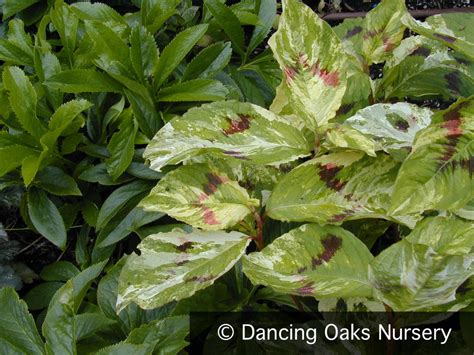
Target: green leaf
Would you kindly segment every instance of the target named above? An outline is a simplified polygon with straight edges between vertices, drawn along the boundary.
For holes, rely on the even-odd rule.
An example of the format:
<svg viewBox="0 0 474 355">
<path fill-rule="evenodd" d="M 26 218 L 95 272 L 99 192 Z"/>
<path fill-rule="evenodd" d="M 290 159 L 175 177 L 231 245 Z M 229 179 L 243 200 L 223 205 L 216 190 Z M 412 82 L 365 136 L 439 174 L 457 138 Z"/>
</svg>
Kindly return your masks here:
<svg viewBox="0 0 474 355">
<path fill-rule="evenodd" d="M 204 79 L 213 77 L 225 68 L 229 62 L 232 54 L 231 44 L 228 42 L 219 42 L 208 47 L 199 52 L 187 66 L 183 74 L 182 81 L 198 78 L 202 78 Z"/>
<path fill-rule="evenodd" d="M 163 89 L 159 92 L 158 101 L 162 102 L 166 102 L 211 101 L 217 101 L 225 99 L 228 93 L 227 89 L 220 81 L 209 79 L 195 79 L 189 81 L 178 83 Z"/>
<path fill-rule="evenodd" d="M 80 270 L 70 262 L 61 260 L 48 265 L 44 267 L 40 274 L 41 278 L 46 281 L 67 281 L 72 278 L 79 274 Z"/>
<path fill-rule="evenodd" d="M 402 19 L 402 23 L 413 31 L 417 33 L 440 42 L 445 45 L 465 55 L 472 60 L 474 59 L 474 32 L 471 25 L 473 17 L 473 15 L 468 13 L 458 13 L 454 14 L 442 14 L 429 17 L 425 22 L 421 22 L 414 19 L 410 14 L 406 14 Z"/>
<path fill-rule="evenodd" d="M 385 63 L 383 76 L 377 88 L 377 96 L 387 99 L 408 97 L 418 99 L 428 99 L 441 97 L 446 100 L 456 99 L 460 96 L 471 96 L 474 80 L 468 66 L 472 63 L 464 58 L 460 59 L 454 56 L 447 47 L 425 37 L 421 36 L 415 36 L 403 40 L 400 46 L 393 51 L 393 56 Z"/>
<path fill-rule="evenodd" d="M 161 354 L 177 354 L 189 344 L 185 339 L 189 333 L 189 316 L 175 316 L 151 322 L 133 330 L 124 342 L 133 344 L 146 346 L 151 353 L 157 351 Z"/>
<path fill-rule="evenodd" d="M 325 124 L 335 116 L 337 110 L 340 106 L 347 86 L 346 73 L 346 64 L 348 60 L 340 41 L 328 23 L 319 18 L 309 7 L 296 0 L 283 0 L 283 13 L 281 17 L 278 30 L 269 40 L 269 44 L 285 76 L 285 82 L 289 89 L 287 93 L 294 110 L 305 120 L 307 126 L 314 130 L 319 126 Z M 306 31 L 300 31 L 303 26 Z"/>
<path fill-rule="evenodd" d="M 166 46 L 162 52 L 155 70 L 154 78 L 155 76 L 154 86 L 156 92 L 158 90 L 174 70 L 181 62 L 198 41 L 205 33 L 209 25 L 205 24 L 198 25 L 193 26 L 177 34 L 173 40 Z"/>
<path fill-rule="evenodd" d="M 307 162 L 294 169 L 280 180 L 274 189 L 267 203 L 266 208 L 267 215 L 274 219 L 285 221 L 327 223 L 339 224 L 346 220 L 351 220 L 367 218 L 380 218 L 394 220 L 412 227 L 416 219 L 412 217 L 388 214 L 393 187 L 400 164 L 385 154 L 380 154 L 376 157 L 365 156 L 360 152 L 341 152 L 322 156 Z"/>
<path fill-rule="evenodd" d="M 276 17 L 277 11 L 277 4 L 276 0 L 261 0 L 259 6 L 258 13 L 259 23 L 255 27 L 247 49 L 247 56 L 253 52 L 257 47 L 268 35 L 271 29 Z"/>
<path fill-rule="evenodd" d="M 363 37 L 363 51 L 367 64 L 378 63 L 382 62 L 389 58 L 393 49 L 398 46 L 404 35 L 405 27 L 401 22 L 402 17 L 408 13 L 405 4 L 405 0 L 381 0 L 383 1 L 367 14 L 364 24 Z"/>
<path fill-rule="evenodd" d="M 368 266 L 373 257 L 365 245 L 351 233 L 339 227 L 333 226 L 321 226 L 314 224 L 306 224 L 278 238 L 260 252 L 251 253 L 243 259 L 243 271 L 255 286 L 261 284 L 280 292 L 303 296 L 311 296 L 318 299 L 336 297 L 371 297 L 372 289 L 368 279 Z"/>
<path fill-rule="evenodd" d="M 65 173 L 62 169 L 52 166 L 48 166 L 41 170 L 37 175 L 37 181 L 38 186 L 52 194 L 60 196 L 82 196 L 81 192 L 78 187 L 77 184 L 73 178 Z"/>
<path fill-rule="evenodd" d="M 126 237 L 130 234 L 137 231 L 141 227 L 147 224 L 157 220 L 165 215 L 161 213 L 145 211 L 140 207 L 136 207 L 131 210 L 121 222 L 108 233 L 103 234 L 104 230 L 105 231 L 109 232 L 105 229 L 99 233 L 97 246 L 100 248 L 109 246 L 114 244 L 120 241 Z"/>
<path fill-rule="evenodd" d="M 3 72 L 3 82 L 7 91 L 8 91 L 10 104 L 19 122 L 24 129 L 38 140 L 46 131 L 46 129 L 41 121 L 39 121 L 36 115 L 37 95 L 30 81 L 21 69 L 17 67 L 7 67 Z"/>
<path fill-rule="evenodd" d="M 192 296 L 197 291 L 212 285 L 214 281 L 228 271 L 241 258 L 250 242 L 249 238 L 244 234 L 237 232 L 226 233 L 222 231 L 208 232 L 195 230 L 191 233 L 173 232 L 152 235 L 145 238 L 139 246 L 141 254 L 129 256 L 120 276 L 117 306 L 119 310 L 123 309 L 132 302 L 145 309 L 155 308 L 174 300 L 178 300 Z"/>
<path fill-rule="evenodd" d="M 150 184 L 147 182 L 138 180 L 114 190 L 104 202 L 100 209 L 97 221 L 96 229 L 99 230 L 103 228 L 131 199 L 135 198 L 140 195 L 147 192 L 150 188 Z"/>
<path fill-rule="evenodd" d="M 82 20 L 92 20 L 105 22 L 108 21 L 116 22 L 120 23 L 125 21 L 120 14 L 115 10 L 111 7 L 103 3 L 76 2 L 76 3 L 71 4 L 70 9 L 76 16 Z"/>
<path fill-rule="evenodd" d="M 472 265 L 474 258 L 472 251 L 474 244 L 474 231 L 471 223 L 454 218 L 435 217 L 429 218 L 418 224 L 409 236 L 381 252 L 371 263 L 369 274 L 377 297 L 396 311 L 414 311 L 448 303 L 456 299 L 456 289 L 473 274 Z"/>
<path fill-rule="evenodd" d="M 135 138 L 138 131 L 138 123 L 130 116 L 129 118 L 122 121 L 119 127 L 119 131 L 115 132 L 109 142 L 107 148 L 111 156 L 105 160 L 107 171 L 114 181 L 125 172 L 132 161 L 135 150 Z"/>
<path fill-rule="evenodd" d="M 398 175 L 393 193 L 391 208 L 391 213 L 411 213 L 420 212 L 431 209 L 456 210 L 462 207 L 474 198 L 473 160 L 474 152 L 474 97 L 467 99 L 461 99 L 447 109 L 434 114 L 430 125 L 417 134 L 412 151 L 402 165 Z"/>
<path fill-rule="evenodd" d="M 158 62 L 158 49 L 154 38 L 151 33 L 147 31 L 145 27 L 137 26 L 131 30 L 129 41 L 131 46 L 130 49 L 130 54 L 132 65 L 138 78 L 139 78 L 142 83 L 146 83 L 149 76 L 151 76 Z"/>
<path fill-rule="evenodd" d="M 50 17 L 55 29 L 58 33 L 61 39 L 62 44 L 65 51 L 68 57 L 69 61 L 70 67 L 73 67 L 74 63 L 74 52 L 76 45 L 79 20 L 71 10 L 67 4 L 65 4 L 63 0 L 56 0 L 53 8 L 50 13 Z"/>
<path fill-rule="evenodd" d="M 11 288 L 4 288 L 3 286 L 0 290 L 0 304 L 2 311 L 0 314 L 0 340 L 7 343 L 8 348 L 17 350 L 11 353 L 37 354 L 45 354 L 43 341 L 38 333 L 33 317 L 28 312 L 27 307 L 24 301 L 20 300 L 16 292 Z"/>
<path fill-rule="evenodd" d="M 336 34 L 340 39 L 345 50 L 352 55 L 360 60 L 359 57 L 363 55 L 362 47 L 363 47 L 364 40 L 363 36 L 365 23 L 365 19 L 361 17 L 357 18 L 347 18 L 340 24 L 332 28 Z"/>
<path fill-rule="evenodd" d="M 21 145 L 11 145 L 4 147 L 0 147 L 0 160 L 3 164 L 0 164 L 0 176 L 4 175 L 20 166 L 25 159 L 32 156 L 37 156 L 38 152 L 34 149 Z"/>
<path fill-rule="evenodd" d="M 111 325 L 116 323 L 101 313 L 84 313 L 75 316 L 75 330 L 76 332 L 75 337 L 77 341 L 90 337 L 94 335 L 98 332 Z"/>
<path fill-rule="evenodd" d="M 58 247 L 62 249 L 66 248 L 66 243 L 67 237 L 65 225 L 59 211 L 52 201 L 49 199 L 44 191 L 32 187 L 27 194 L 28 206 L 28 213 L 33 225 L 40 234 Z"/>
<path fill-rule="evenodd" d="M 24 300 L 27 304 L 30 310 L 41 310 L 48 307 L 51 299 L 58 289 L 64 285 L 62 282 L 43 282 L 33 288 L 25 295 Z"/>
<path fill-rule="evenodd" d="M 146 355 L 150 353 L 145 345 L 138 345 L 121 342 L 101 349 L 94 354 L 99 355 L 128 355 L 132 354 L 137 355 Z"/>
<path fill-rule="evenodd" d="M 210 11 L 217 22 L 231 41 L 233 45 L 233 49 L 239 54 L 244 55 L 244 32 L 239 20 L 231 9 L 218 0 L 205 0 L 204 3 L 207 9 Z"/>
<path fill-rule="evenodd" d="M 259 204 L 259 200 L 251 199 L 246 190 L 240 186 L 237 181 L 231 180 L 228 175 L 221 171 L 203 164 L 183 166 L 169 173 L 162 179 L 158 183 L 148 196 L 139 204 L 147 211 L 163 212 L 178 220 L 182 221 L 195 227 L 207 230 L 220 230 L 233 226 L 250 214 Z"/>
<path fill-rule="evenodd" d="M 4 21 L 8 18 L 38 2 L 40 0 L 4 0 L 1 5 L 3 16 L 3 21 Z"/>
<path fill-rule="evenodd" d="M 166 165 L 175 164 L 185 161 L 191 157 L 210 153 L 222 157 L 231 157 L 259 164 L 278 165 L 310 154 L 311 146 L 298 129 L 287 124 L 285 120 L 260 107 L 251 104 L 228 101 L 204 105 L 198 108 L 193 108 L 181 117 L 174 118 L 159 131 L 145 150 L 144 156 L 149 162 L 152 169 L 159 171 Z"/>
<path fill-rule="evenodd" d="M 13 19 L 8 22 L 8 31 L 7 38 L 0 38 L 0 59 L 16 65 L 26 65 L 33 66 L 34 64 L 33 56 L 34 52 L 31 37 L 24 31 L 24 23 L 19 19 Z"/>
<path fill-rule="evenodd" d="M 42 328 L 43 334 L 46 340 L 46 349 L 49 354 L 76 354 L 76 329 L 77 327 L 75 315 L 81 303 L 93 280 L 99 276 L 106 263 L 106 261 L 91 266 L 70 280 L 57 291 L 50 303 Z"/>
<path fill-rule="evenodd" d="M 412 104 L 402 102 L 393 104 L 377 104 L 370 106 L 358 111 L 355 115 L 347 119 L 344 123 L 376 141 L 377 146 L 377 150 L 383 150 L 387 152 L 391 150 L 411 147 L 417 133 L 428 126 L 431 121 L 432 111 L 426 108 L 422 108 Z"/>
<path fill-rule="evenodd" d="M 140 12 L 142 25 L 146 27 L 150 33 L 155 34 L 170 17 L 177 13 L 176 7 L 180 4 L 180 0 L 169 0 L 165 1 L 155 0 L 143 0 L 141 3 L 141 7 Z"/>
<path fill-rule="evenodd" d="M 92 69 L 73 69 L 71 70 L 66 70 L 51 76 L 44 84 L 53 89 L 57 89 L 63 92 L 71 93 L 94 92 L 108 92 L 121 93 L 122 91 L 120 84 L 119 84 L 109 76 L 105 74 Z"/>
</svg>

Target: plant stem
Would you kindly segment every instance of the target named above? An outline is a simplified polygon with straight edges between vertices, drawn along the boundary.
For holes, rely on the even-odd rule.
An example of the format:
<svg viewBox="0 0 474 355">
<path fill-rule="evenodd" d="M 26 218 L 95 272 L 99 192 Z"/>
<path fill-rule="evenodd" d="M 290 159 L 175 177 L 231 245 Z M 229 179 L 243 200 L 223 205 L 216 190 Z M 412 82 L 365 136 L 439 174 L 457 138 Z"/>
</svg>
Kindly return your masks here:
<svg viewBox="0 0 474 355">
<path fill-rule="evenodd" d="M 257 248 L 260 252 L 264 247 L 263 230 L 264 221 L 261 215 L 255 210 L 254 209 L 253 214 L 255 219 L 257 231 L 256 229 L 256 235 L 254 238 Z"/>
</svg>

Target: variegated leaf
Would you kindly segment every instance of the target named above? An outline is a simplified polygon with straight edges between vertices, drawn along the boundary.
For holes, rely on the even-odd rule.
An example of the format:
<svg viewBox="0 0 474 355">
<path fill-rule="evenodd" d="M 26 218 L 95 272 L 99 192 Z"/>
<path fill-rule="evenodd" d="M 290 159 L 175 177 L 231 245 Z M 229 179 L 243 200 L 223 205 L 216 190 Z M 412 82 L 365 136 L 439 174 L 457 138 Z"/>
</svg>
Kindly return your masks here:
<svg viewBox="0 0 474 355">
<path fill-rule="evenodd" d="M 429 209 L 456 210 L 461 208 L 469 201 L 474 198 L 474 97 L 460 100 L 446 110 L 436 113 L 433 117 L 430 125 L 418 133 L 411 152 L 403 164 L 398 175 L 393 193 L 391 208 L 391 213 L 401 214 L 421 212 Z"/>
<path fill-rule="evenodd" d="M 134 254 L 128 257 L 119 279 L 117 306 L 118 312 L 132 302 L 145 309 L 153 309 L 172 301 L 190 297 L 196 292 L 213 284 L 215 280 L 224 274 L 241 258 L 251 240 L 244 234 L 236 232 L 226 233 L 222 231 L 216 232 L 206 232 L 195 230 L 189 234 L 179 231 L 151 235 L 145 238 L 139 246 L 140 255 Z"/>
<path fill-rule="evenodd" d="M 427 37 L 438 41 L 467 56 L 471 59 L 474 59 L 474 31 L 471 24 L 474 19 L 474 15 L 470 13 L 455 13 L 451 14 L 442 14 L 429 17 L 425 22 L 417 21 L 409 14 L 405 14 L 401 21 L 413 31 Z"/>
<path fill-rule="evenodd" d="M 345 124 L 370 137 L 377 142 L 376 150 L 383 150 L 388 152 L 390 150 L 411 147 L 415 138 L 416 133 L 429 125 L 431 121 L 432 111 L 426 108 L 422 108 L 412 104 L 402 102 L 393 104 L 377 104 L 370 106 L 358 111 L 355 115 L 346 120 Z"/>
<path fill-rule="evenodd" d="M 381 154 L 376 157 L 369 157 L 360 152 L 349 151 L 325 155 L 307 162 L 294 169 L 281 180 L 274 189 L 266 207 L 267 215 L 275 220 L 324 223 L 341 223 L 346 220 L 368 218 L 382 218 L 394 220 L 413 227 L 415 221 L 414 217 L 391 216 L 387 214 L 394 182 L 400 165 L 387 155 Z"/>
<path fill-rule="evenodd" d="M 301 115 L 309 128 L 314 129 L 325 124 L 334 117 L 344 95 L 347 83 L 346 76 L 346 64 L 347 57 L 337 36 L 328 24 L 322 20 L 307 6 L 296 0 L 283 0 L 283 13 L 280 19 L 278 31 L 269 39 L 269 44 L 273 51 L 276 59 L 284 73 L 290 101 L 294 107 L 295 112 Z"/>
<path fill-rule="evenodd" d="M 278 238 L 260 252 L 251 253 L 243 259 L 243 271 L 253 284 L 260 284 L 271 287 L 276 291 L 290 294 L 320 298 L 345 297 L 371 297 L 372 291 L 368 278 L 368 266 L 373 257 L 365 245 L 357 238 L 349 232 L 340 227 L 332 226 L 321 226 L 314 224 L 306 224 Z"/>
<path fill-rule="evenodd" d="M 377 96 L 384 99 L 409 97 L 416 99 L 425 99 L 441 97 L 445 99 L 457 98 L 461 96 L 469 96 L 474 90 L 474 81 L 471 68 L 472 62 L 466 58 L 448 51 L 448 47 L 423 36 L 415 36 L 404 39 L 399 47 L 394 50 L 393 55 L 385 64 L 383 77 L 377 88 Z"/>
<path fill-rule="evenodd" d="M 212 168 L 204 164 L 183 166 L 169 173 L 162 179 L 158 183 L 146 198 L 141 201 L 140 206 L 146 210 L 166 213 L 176 219 L 196 227 L 208 230 L 217 230 L 232 227 L 251 213 L 252 209 L 259 205 L 259 201 L 249 197 L 247 191 L 225 173 L 216 168 Z"/>
<path fill-rule="evenodd" d="M 166 165 L 177 164 L 199 155 L 207 154 L 244 160 L 257 164 L 268 165 L 276 165 L 295 160 L 300 157 L 309 156 L 311 149 L 311 145 L 297 128 L 293 127 L 271 112 L 253 104 L 230 101 L 209 104 L 189 110 L 184 116 L 174 118 L 157 133 L 143 155 L 150 163 L 151 168 L 158 171 Z"/>
<path fill-rule="evenodd" d="M 363 51 L 368 65 L 382 62 L 389 58 L 393 49 L 398 46 L 404 35 L 405 27 L 401 21 L 402 17 L 407 13 L 404 0 L 383 0 L 373 10 L 368 13 L 365 19 L 363 33 Z"/>
<path fill-rule="evenodd" d="M 331 124 L 326 126 L 325 127 L 325 145 L 328 149 L 341 148 L 345 148 L 362 151 L 371 156 L 376 156 L 375 149 L 376 151 L 376 142 L 374 140 L 348 125 L 344 124 Z"/>
<path fill-rule="evenodd" d="M 464 207 L 456 211 L 454 211 L 455 214 L 465 219 L 472 220 L 474 221 L 474 200 L 469 201 Z"/>
<path fill-rule="evenodd" d="M 384 305 L 382 302 L 376 301 L 371 299 L 358 297 L 359 298 L 332 298 L 324 299 L 318 302 L 318 311 L 321 312 L 385 312 L 386 310 Z"/>
<path fill-rule="evenodd" d="M 332 28 L 341 41 L 345 50 L 349 53 L 356 57 L 362 56 L 362 49 L 364 41 L 364 33 L 365 19 L 361 17 L 357 18 L 349 18 L 345 19 L 342 23 Z"/>
<path fill-rule="evenodd" d="M 369 276 L 374 288 L 375 295 L 382 301 L 397 311 L 414 311 L 448 303 L 456 299 L 456 291 L 461 284 L 474 274 L 473 262 L 474 258 L 472 251 L 474 244 L 474 229 L 472 223 L 455 218 L 436 217 L 427 219 L 418 224 L 409 236 L 386 249 L 373 260 L 370 267 Z"/>
</svg>

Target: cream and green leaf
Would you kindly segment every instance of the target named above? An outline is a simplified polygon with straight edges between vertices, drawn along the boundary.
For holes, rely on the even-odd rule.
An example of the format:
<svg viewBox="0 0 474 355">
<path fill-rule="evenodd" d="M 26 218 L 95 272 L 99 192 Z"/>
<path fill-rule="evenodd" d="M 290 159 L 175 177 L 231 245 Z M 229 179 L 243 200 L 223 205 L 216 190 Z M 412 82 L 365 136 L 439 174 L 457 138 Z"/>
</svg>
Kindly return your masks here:
<svg viewBox="0 0 474 355">
<path fill-rule="evenodd" d="M 144 156 L 149 162 L 152 169 L 159 171 L 165 166 L 184 162 L 193 157 L 205 154 L 210 154 L 224 158 L 233 158 L 264 165 L 277 165 L 295 160 L 310 154 L 311 145 L 297 128 L 293 127 L 284 120 L 271 112 L 253 104 L 229 101 L 225 102 L 208 104 L 190 110 L 182 116 L 174 118 L 157 133 L 145 151 Z"/>
<path fill-rule="evenodd" d="M 192 296 L 194 293 L 211 285 L 237 262 L 245 252 L 246 248 L 250 242 L 250 238 L 239 232 L 226 233 L 222 231 L 206 232 L 195 230 L 189 234 L 178 230 L 170 232 L 151 235 L 145 238 L 139 246 L 140 255 L 133 254 L 129 256 L 122 270 L 119 281 L 117 305 L 118 312 L 132 302 L 145 309 L 151 309 L 159 307 L 167 303 Z"/>
<path fill-rule="evenodd" d="M 233 226 L 243 219 L 259 206 L 259 201 L 251 198 L 246 190 L 239 185 L 237 181 L 232 180 L 225 172 L 204 164 L 197 164 L 183 166 L 167 174 L 152 190 L 149 195 L 140 204 L 146 211 L 161 212 L 165 213 L 176 219 L 196 227 L 208 230 L 219 230 L 228 228 Z"/>
<path fill-rule="evenodd" d="M 470 277 L 474 274 L 473 264 L 474 260 L 474 228 L 471 222 L 454 217 L 430 217 L 417 224 L 416 228 L 407 237 L 386 249 L 373 260 L 370 266 L 370 278 L 376 297 L 396 311 L 414 311 L 448 303 L 456 299 L 456 290 Z"/>
<path fill-rule="evenodd" d="M 390 200 L 394 184 L 400 164 L 385 154 L 380 154 L 375 157 L 364 156 L 362 152 L 348 151 L 325 155 L 307 162 L 297 167 L 284 177 L 280 181 L 274 189 L 266 207 L 267 215 L 274 219 L 283 221 L 314 222 L 323 224 L 328 223 L 339 224 L 346 220 L 368 218 L 383 218 L 397 221 L 410 226 L 414 225 L 416 217 L 388 215 L 387 211 L 390 206 Z"/>
<path fill-rule="evenodd" d="M 338 226 L 321 226 L 314 224 L 306 224 L 278 238 L 260 252 L 251 253 L 243 258 L 243 271 L 253 284 L 259 284 L 271 287 L 274 291 L 303 296 L 311 296 L 317 299 L 339 297 L 370 297 L 372 293 L 372 288 L 368 280 L 368 266 L 373 257 L 365 245 L 351 233 Z"/>
<path fill-rule="evenodd" d="M 318 127 L 325 124 L 334 117 L 341 104 L 347 86 L 346 73 L 346 63 L 347 57 L 340 40 L 329 25 L 318 17 L 309 7 L 296 0 L 283 0 L 283 13 L 280 19 L 278 31 L 270 38 L 269 43 L 284 75 L 284 82 L 288 87 L 289 100 L 294 110 L 305 120 L 307 127 L 314 130 Z"/>
<path fill-rule="evenodd" d="M 402 214 L 422 212 L 426 210 L 434 209 L 455 211 L 461 208 L 474 198 L 474 180 L 473 176 L 474 162 L 474 97 L 467 99 L 461 99 L 446 110 L 436 113 L 433 117 L 430 125 L 418 133 L 411 152 L 400 168 L 395 185 L 390 209 L 391 213 Z"/>
</svg>

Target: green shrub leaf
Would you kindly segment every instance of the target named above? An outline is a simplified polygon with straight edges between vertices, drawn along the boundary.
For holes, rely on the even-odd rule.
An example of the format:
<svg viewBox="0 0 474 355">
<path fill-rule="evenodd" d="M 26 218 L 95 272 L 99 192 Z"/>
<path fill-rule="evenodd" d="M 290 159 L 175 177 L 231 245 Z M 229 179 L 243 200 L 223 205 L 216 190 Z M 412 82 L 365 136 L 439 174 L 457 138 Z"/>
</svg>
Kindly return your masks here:
<svg viewBox="0 0 474 355">
<path fill-rule="evenodd" d="M 228 64 L 231 58 L 232 52 L 231 44 L 228 42 L 219 42 L 221 43 L 216 43 L 204 49 L 197 55 L 194 58 L 187 66 L 183 74 L 182 81 L 185 81 L 190 79 L 201 78 L 205 79 L 214 77 L 217 74 Z"/>
</svg>

